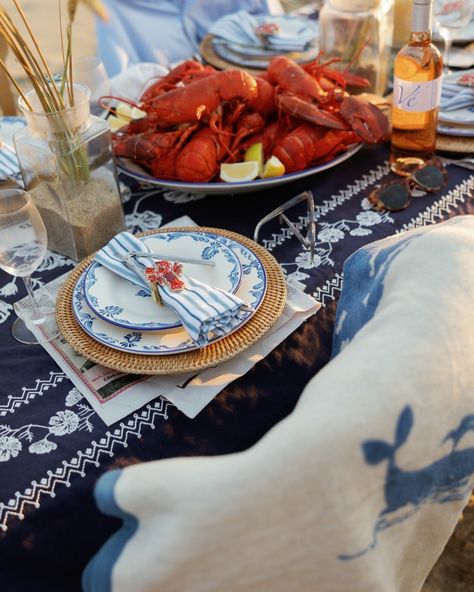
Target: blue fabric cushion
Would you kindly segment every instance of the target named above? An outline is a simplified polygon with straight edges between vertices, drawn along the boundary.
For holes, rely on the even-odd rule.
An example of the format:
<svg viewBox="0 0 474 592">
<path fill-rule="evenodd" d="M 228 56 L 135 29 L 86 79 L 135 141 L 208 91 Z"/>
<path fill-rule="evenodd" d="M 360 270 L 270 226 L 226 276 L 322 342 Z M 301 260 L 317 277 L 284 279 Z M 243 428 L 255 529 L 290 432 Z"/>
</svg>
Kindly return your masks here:
<svg viewBox="0 0 474 592">
<path fill-rule="evenodd" d="M 226 14 L 245 9 L 252 14 L 270 14 L 271 0 L 221 0 L 214 2 L 210 0 L 103 0 L 109 12 L 110 20 L 105 23 L 98 20 L 97 27 L 99 55 L 105 66 L 109 76 L 113 76 L 126 69 L 129 64 L 144 62 L 157 62 L 166 66 L 190 57 L 198 51 L 199 43 L 215 20 Z"/>
</svg>

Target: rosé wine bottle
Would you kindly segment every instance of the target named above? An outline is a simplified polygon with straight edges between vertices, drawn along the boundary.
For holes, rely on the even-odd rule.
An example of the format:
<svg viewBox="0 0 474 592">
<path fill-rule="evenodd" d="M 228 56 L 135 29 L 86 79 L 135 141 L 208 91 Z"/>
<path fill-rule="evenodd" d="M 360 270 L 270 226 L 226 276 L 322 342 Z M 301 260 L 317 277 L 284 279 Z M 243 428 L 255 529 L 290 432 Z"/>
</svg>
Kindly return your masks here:
<svg viewBox="0 0 474 592">
<path fill-rule="evenodd" d="M 412 27 L 408 44 L 401 48 L 394 61 L 394 83 L 390 164 L 392 171 L 398 174 L 407 176 L 433 156 L 435 152 L 438 113 L 440 101 L 443 65 L 440 52 L 431 42 L 431 0 L 413 0 Z"/>
</svg>

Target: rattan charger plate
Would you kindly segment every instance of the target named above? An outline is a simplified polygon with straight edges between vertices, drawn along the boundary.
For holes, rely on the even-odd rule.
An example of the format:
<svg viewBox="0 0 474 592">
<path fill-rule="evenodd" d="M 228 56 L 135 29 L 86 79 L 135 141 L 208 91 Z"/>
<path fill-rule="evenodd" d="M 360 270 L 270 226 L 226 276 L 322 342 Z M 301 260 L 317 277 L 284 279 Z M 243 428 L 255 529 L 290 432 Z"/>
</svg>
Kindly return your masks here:
<svg viewBox="0 0 474 592">
<path fill-rule="evenodd" d="M 59 290 L 56 307 L 56 316 L 58 325 L 63 336 L 76 351 L 94 362 L 122 372 L 155 375 L 176 374 L 201 370 L 228 360 L 246 349 L 261 338 L 273 325 L 282 313 L 286 302 L 286 284 L 284 276 L 278 263 L 268 251 L 250 239 L 234 232 L 208 227 L 175 227 L 141 233 L 136 236 L 144 236 L 161 232 L 185 231 L 214 233 L 239 242 L 255 253 L 264 266 L 267 276 L 267 290 L 262 302 L 255 314 L 239 329 L 227 336 L 205 347 L 180 354 L 158 355 L 142 355 L 112 349 L 96 341 L 83 330 L 75 318 L 72 307 L 72 297 L 76 283 L 83 272 L 91 262 L 94 255 L 85 258 L 71 273 Z"/>
</svg>

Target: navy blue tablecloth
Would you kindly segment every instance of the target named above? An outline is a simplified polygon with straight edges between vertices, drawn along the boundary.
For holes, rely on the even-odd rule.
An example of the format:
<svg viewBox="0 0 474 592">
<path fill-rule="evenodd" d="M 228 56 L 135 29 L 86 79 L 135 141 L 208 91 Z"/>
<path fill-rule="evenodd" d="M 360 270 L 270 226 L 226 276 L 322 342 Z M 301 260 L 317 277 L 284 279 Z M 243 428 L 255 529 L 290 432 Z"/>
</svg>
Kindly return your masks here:
<svg viewBox="0 0 474 592">
<path fill-rule="evenodd" d="M 387 165 L 388 146 L 366 147 L 338 167 L 274 189 L 249 194 L 202 196 L 138 185 L 125 178 L 121 180 L 131 188 L 124 205 L 128 227 L 134 232 L 149 230 L 187 213 L 199 225 L 224 228 L 252 237 L 257 220 L 304 188 L 314 191 L 318 237 L 316 254 L 312 267 L 300 242 L 276 219 L 263 227 L 260 240 L 277 259 L 287 275 L 304 283 L 307 291 L 322 303 L 322 308 L 247 374 L 224 389 L 194 420 L 189 419 L 161 397 L 123 420 L 107 428 L 41 346 L 24 346 L 14 341 L 9 332 L 15 316 L 11 305 L 24 294 L 20 282 L 2 272 L 0 278 L 0 589 L 4 592 L 72 592 L 80 590 L 80 577 L 85 564 L 118 526 L 118 522 L 97 512 L 92 493 L 97 478 L 107 470 L 139 462 L 177 456 L 223 454 L 248 448 L 276 423 L 292 411 L 307 381 L 329 361 L 336 305 L 342 284 L 342 265 L 347 256 L 362 245 L 409 228 L 435 224 L 453 216 L 474 213 L 474 175 L 459 167 L 449 166 L 448 185 L 439 192 L 416 197 L 406 211 L 391 214 L 373 211 L 367 200 L 368 191 L 384 179 L 392 178 Z M 71 261 L 51 253 L 34 277 L 38 286 L 71 269 Z M 306 206 L 300 203 L 289 216 L 303 228 L 306 224 Z M 48 430 L 52 444 L 40 443 Z"/>
</svg>

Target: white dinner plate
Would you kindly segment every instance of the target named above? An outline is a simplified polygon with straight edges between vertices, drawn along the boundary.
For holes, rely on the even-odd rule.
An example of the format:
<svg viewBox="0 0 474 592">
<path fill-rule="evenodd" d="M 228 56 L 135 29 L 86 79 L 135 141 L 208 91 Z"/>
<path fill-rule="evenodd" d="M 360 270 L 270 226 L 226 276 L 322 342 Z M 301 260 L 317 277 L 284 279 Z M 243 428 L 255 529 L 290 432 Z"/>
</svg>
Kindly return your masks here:
<svg viewBox="0 0 474 592">
<path fill-rule="evenodd" d="M 126 329 L 110 323 L 99 317 L 88 305 L 84 295 L 85 271 L 80 277 L 74 289 L 72 301 L 74 315 L 83 330 L 95 340 L 113 349 L 143 355 L 159 355 L 176 354 L 198 349 L 197 345 L 189 336 L 182 326 L 170 329 L 157 331 L 139 331 Z M 232 332 L 243 326 L 259 308 L 266 293 L 267 283 L 266 273 L 263 265 L 255 253 L 237 241 L 206 232 L 201 234 L 207 237 L 215 238 L 221 241 L 235 253 L 242 267 L 242 277 L 236 295 L 249 304 L 253 310 L 249 312 Z M 153 240 L 157 235 L 150 235 L 142 239 L 150 248 L 154 244 Z M 214 338 L 211 342 L 217 341 L 226 336 Z"/>
<path fill-rule="evenodd" d="M 150 292 L 137 285 L 130 282 L 98 263 L 94 262 L 85 270 L 84 293 L 88 306 L 102 319 L 116 325 L 133 330 L 161 330 L 181 326 L 178 315 L 169 307 L 157 305 L 151 296 Z M 240 262 L 235 253 L 220 240 L 198 233 L 183 231 L 160 233 L 145 241 L 150 250 L 163 255 L 163 259 L 173 260 L 173 257 L 190 257 L 215 263 L 214 267 L 183 262 L 183 273 L 204 283 L 234 294 L 240 284 L 242 272 Z"/>
<path fill-rule="evenodd" d="M 438 119 L 441 124 L 458 124 L 468 126 L 474 126 L 474 104 L 471 106 L 451 111 L 444 111 L 440 108 Z M 448 83 L 456 83 L 458 79 L 467 74 L 474 74 L 474 69 L 460 71 L 444 78 L 443 82 Z M 465 89 L 466 87 L 459 85 L 459 90 Z"/>
<path fill-rule="evenodd" d="M 286 174 L 282 176 L 262 179 L 258 179 L 251 181 L 235 183 L 214 182 L 210 183 L 191 183 L 157 178 L 153 177 L 138 165 L 130 160 L 121 158 L 117 158 L 117 165 L 120 170 L 130 176 L 142 182 L 161 186 L 167 188 L 188 193 L 196 193 L 228 195 L 253 192 L 279 186 L 326 170 L 334 167 L 348 159 L 361 149 L 364 144 L 360 143 L 352 146 L 332 160 L 324 163 L 298 172 Z"/>
</svg>

